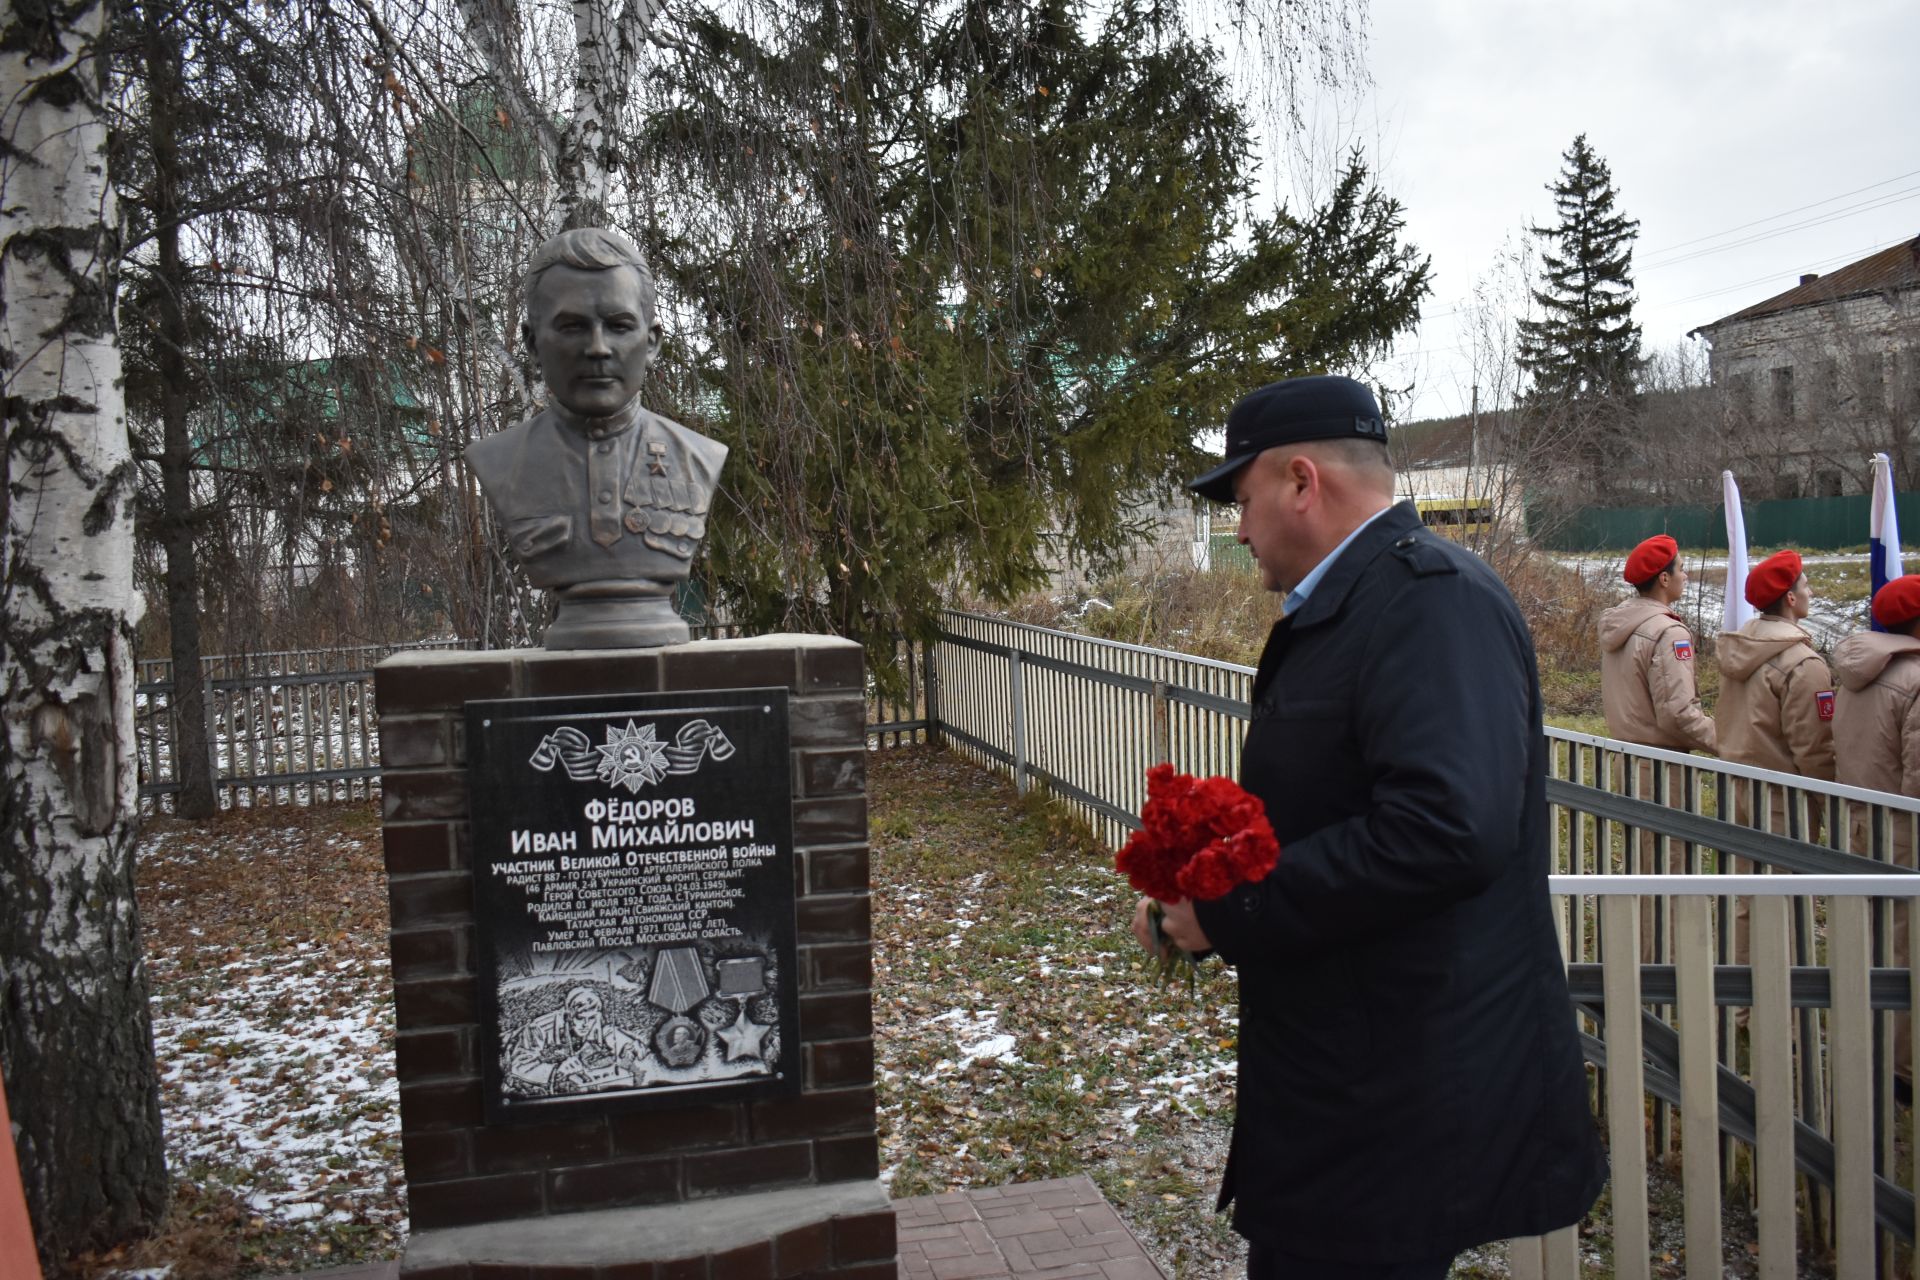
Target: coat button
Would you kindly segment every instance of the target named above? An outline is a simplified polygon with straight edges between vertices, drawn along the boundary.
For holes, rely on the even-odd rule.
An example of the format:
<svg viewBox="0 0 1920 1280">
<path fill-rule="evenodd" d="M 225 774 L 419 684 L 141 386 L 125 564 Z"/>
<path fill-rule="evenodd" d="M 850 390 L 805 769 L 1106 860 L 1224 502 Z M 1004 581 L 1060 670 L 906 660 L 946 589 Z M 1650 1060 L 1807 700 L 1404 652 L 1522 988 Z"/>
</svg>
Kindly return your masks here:
<svg viewBox="0 0 1920 1280">
<path fill-rule="evenodd" d="M 608 504 L 612 502 L 612 495 L 611 491 L 601 491 L 598 496 L 599 503 L 604 504 Z"/>
</svg>

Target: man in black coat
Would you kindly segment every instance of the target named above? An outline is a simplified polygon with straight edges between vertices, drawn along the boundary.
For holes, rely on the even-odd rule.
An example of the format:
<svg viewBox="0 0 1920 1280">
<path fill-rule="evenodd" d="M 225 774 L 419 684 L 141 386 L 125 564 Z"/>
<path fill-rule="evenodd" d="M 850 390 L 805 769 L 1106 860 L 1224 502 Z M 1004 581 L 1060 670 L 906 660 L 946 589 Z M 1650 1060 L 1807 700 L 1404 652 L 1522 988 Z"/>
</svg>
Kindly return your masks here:
<svg viewBox="0 0 1920 1280">
<path fill-rule="evenodd" d="M 1250 548 L 1267 589 L 1289 593 L 1258 665 L 1240 781 L 1262 800 L 1282 850 L 1269 876 L 1212 901 L 1164 904 L 1164 933 L 1189 951 L 1213 951 L 1238 969 L 1241 1006 L 1237 1116 L 1220 1201 L 1250 1244 L 1250 1280 L 1445 1277 L 1454 1254 L 1485 1242 L 1541 1234 L 1582 1219 L 1606 1179 L 1546 884 L 1550 854 L 1541 699 L 1531 637 L 1511 597 L 1484 561 L 1425 529 L 1410 502 L 1395 506 L 1384 424 L 1369 389 L 1347 378 L 1307 377 L 1272 384 L 1243 398 L 1229 416 L 1225 462 L 1190 485 L 1199 494 L 1241 506 L 1239 540 Z M 1135 913 L 1136 931 L 1151 948 L 1145 900 Z"/>
</svg>

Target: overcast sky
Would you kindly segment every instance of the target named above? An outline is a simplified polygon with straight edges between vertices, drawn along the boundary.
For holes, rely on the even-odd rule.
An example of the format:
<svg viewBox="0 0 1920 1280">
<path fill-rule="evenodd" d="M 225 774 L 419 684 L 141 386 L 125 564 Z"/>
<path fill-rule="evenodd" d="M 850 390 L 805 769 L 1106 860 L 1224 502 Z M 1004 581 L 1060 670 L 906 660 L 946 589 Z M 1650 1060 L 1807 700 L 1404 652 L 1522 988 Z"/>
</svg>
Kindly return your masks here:
<svg viewBox="0 0 1920 1280">
<path fill-rule="evenodd" d="M 1635 262 L 1641 321 L 1648 347 L 1671 347 L 1692 329 L 1795 285 L 1801 272 L 1829 270 L 1920 233 L 1920 4 L 1912 0 L 1831 0 L 1829 4 L 1709 0 L 1371 0 L 1367 91 L 1321 96 L 1312 125 L 1323 138 L 1359 142 L 1371 154 L 1387 189 L 1406 206 L 1409 238 L 1432 255 L 1434 288 L 1421 329 L 1380 373 L 1387 383 L 1416 386 L 1407 420 L 1465 411 L 1474 376 L 1463 352 L 1461 303 L 1529 221 L 1551 222 L 1550 182 L 1575 134 L 1583 133 L 1611 167 L 1621 210 L 1641 223 Z"/>
</svg>

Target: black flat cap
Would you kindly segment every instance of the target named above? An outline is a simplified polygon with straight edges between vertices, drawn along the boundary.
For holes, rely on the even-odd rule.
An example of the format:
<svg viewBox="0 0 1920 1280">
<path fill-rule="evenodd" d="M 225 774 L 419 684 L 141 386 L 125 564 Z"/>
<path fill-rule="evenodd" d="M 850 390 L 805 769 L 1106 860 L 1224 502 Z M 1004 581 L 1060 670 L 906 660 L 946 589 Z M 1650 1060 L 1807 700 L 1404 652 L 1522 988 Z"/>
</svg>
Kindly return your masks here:
<svg viewBox="0 0 1920 1280">
<path fill-rule="evenodd" d="M 1387 430 L 1372 390 L 1354 379 L 1329 374 L 1287 379 L 1261 387 L 1241 398 L 1228 414 L 1224 462 L 1187 484 L 1190 491 L 1223 504 L 1234 502 L 1233 474 L 1264 450 L 1281 445 L 1328 439 L 1361 438 L 1387 443 Z"/>
</svg>

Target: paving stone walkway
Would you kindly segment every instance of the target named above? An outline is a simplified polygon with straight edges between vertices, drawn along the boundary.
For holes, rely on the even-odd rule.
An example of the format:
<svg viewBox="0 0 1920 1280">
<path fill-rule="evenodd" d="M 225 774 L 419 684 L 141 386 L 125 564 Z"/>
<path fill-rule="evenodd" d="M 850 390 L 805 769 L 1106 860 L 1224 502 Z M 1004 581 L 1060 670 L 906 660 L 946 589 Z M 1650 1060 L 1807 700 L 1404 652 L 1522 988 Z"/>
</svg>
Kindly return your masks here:
<svg viewBox="0 0 1920 1280">
<path fill-rule="evenodd" d="M 1088 1176 L 1079 1176 L 895 1201 L 900 1280 L 1165 1280 Z M 398 1263 L 391 1261 L 305 1273 L 280 1280 L 397 1280 Z"/>
<path fill-rule="evenodd" d="M 1013 1277 L 1052 1280 L 1164 1280 L 1160 1272 L 1089 1178 L 1081 1176 L 895 1201 L 901 1280 L 1008 1280 Z"/>
</svg>

